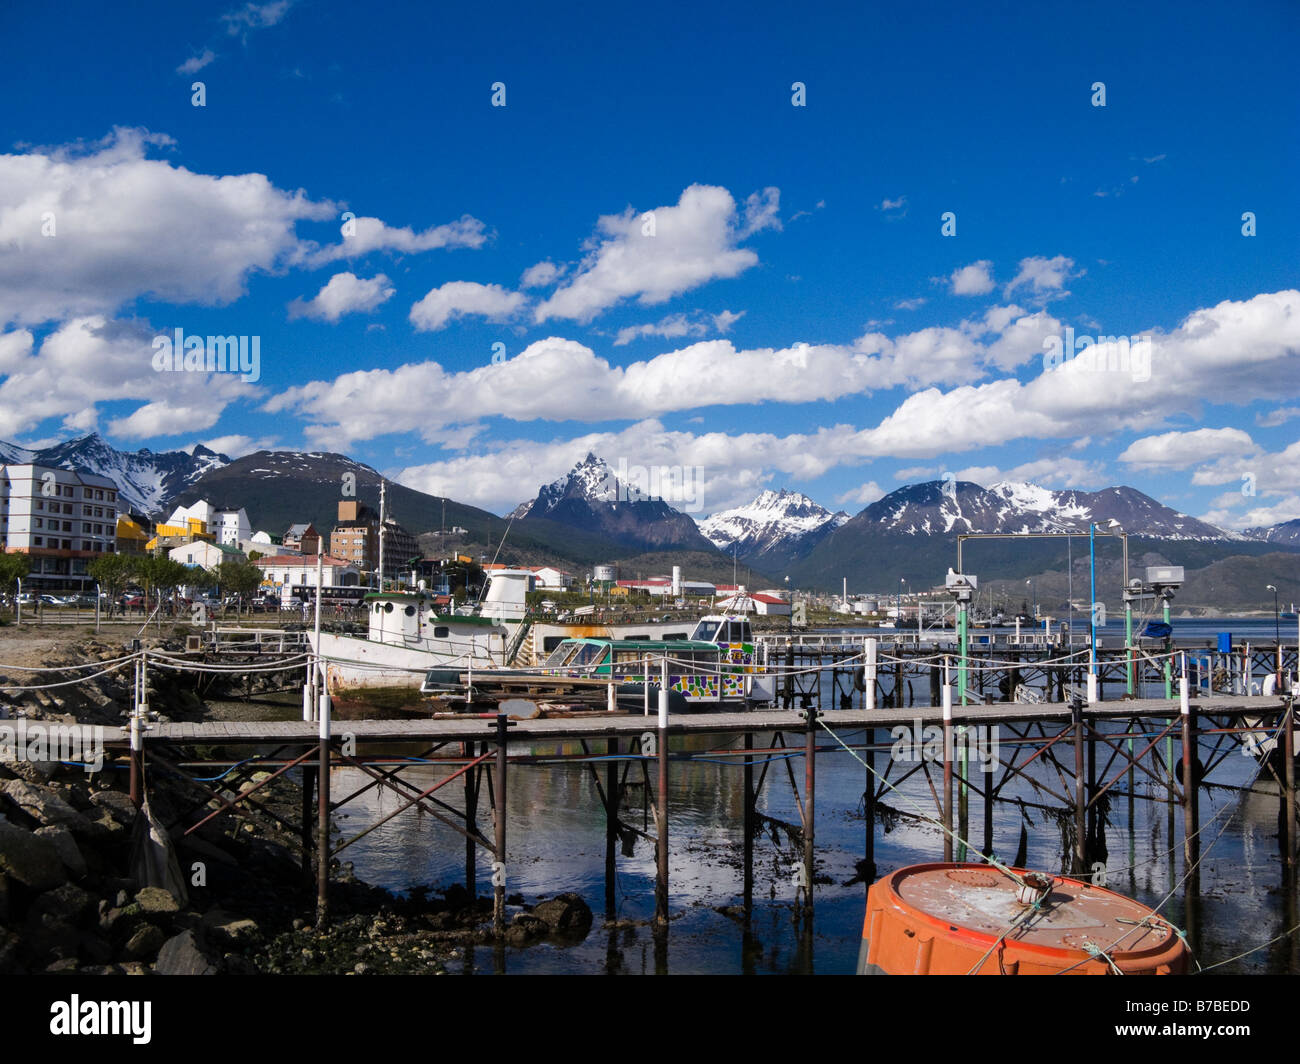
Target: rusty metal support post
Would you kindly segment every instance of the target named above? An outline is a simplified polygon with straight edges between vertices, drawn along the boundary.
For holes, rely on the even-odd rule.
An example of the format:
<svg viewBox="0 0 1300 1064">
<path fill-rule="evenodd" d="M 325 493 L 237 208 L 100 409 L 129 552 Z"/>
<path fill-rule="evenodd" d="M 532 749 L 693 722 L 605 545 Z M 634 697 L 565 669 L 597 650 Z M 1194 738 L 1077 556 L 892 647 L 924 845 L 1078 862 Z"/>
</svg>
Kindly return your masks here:
<svg viewBox="0 0 1300 1064">
<path fill-rule="evenodd" d="M 1085 791 L 1083 699 L 1076 694 L 1071 700 L 1071 715 L 1074 732 L 1075 790 L 1075 820 L 1074 874 L 1083 874 L 1087 867 L 1086 803 Z"/>
<path fill-rule="evenodd" d="M 495 933 L 499 936 L 504 933 L 506 882 L 507 767 L 507 719 L 505 713 L 498 713 L 495 722 L 496 742 L 497 746 L 495 759 L 494 790 L 495 805 L 494 814 L 494 859 L 492 880 L 494 891 L 493 920 Z"/>
<path fill-rule="evenodd" d="M 611 738 L 607 741 L 606 752 L 609 759 L 606 764 L 605 797 L 606 828 L 605 837 L 605 907 L 607 919 L 614 919 L 616 907 L 616 850 L 618 839 L 617 831 L 619 812 L 618 763 L 615 759 L 620 751 L 618 738 Z"/>
<path fill-rule="evenodd" d="M 811 916 L 814 904 L 815 819 L 816 752 L 817 709 L 810 707 L 805 713 L 805 785 L 803 839 L 803 859 L 805 884 L 804 893 L 804 911 Z"/>
<path fill-rule="evenodd" d="M 476 833 L 477 825 L 478 784 L 477 771 L 472 769 L 465 773 L 464 793 L 465 797 L 465 827 L 467 834 L 465 848 L 465 885 L 471 899 L 477 898 L 477 843 L 473 837 Z M 471 762 L 476 755 L 476 742 L 472 741 L 462 744 L 463 754 Z"/>
<path fill-rule="evenodd" d="M 659 723 L 657 738 L 657 764 L 658 768 L 656 802 L 657 839 L 656 848 L 655 925 L 657 930 L 666 930 L 668 925 L 669 839 L 668 816 L 668 690 L 660 690 Z"/>
<path fill-rule="evenodd" d="M 1183 768 L 1182 774 L 1184 824 L 1184 853 L 1185 865 L 1189 872 L 1198 861 L 1199 853 L 1198 820 L 1198 793 L 1199 789 L 1195 715 L 1190 702 L 1184 655 L 1184 670 L 1179 682 L 1180 692 L 1182 755 Z"/>
<path fill-rule="evenodd" d="M 944 669 L 944 680 L 941 695 L 943 730 L 943 822 L 944 826 L 943 855 L 944 862 L 951 862 L 953 858 L 953 785 L 952 759 L 953 749 L 952 695 L 947 662 L 945 658 Z"/>
<path fill-rule="evenodd" d="M 317 892 L 316 925 L 317 931 L 323 930 L 328 920 L 328 894 L 330 855 L 329 820 L 330 794 L 330 754 L 329 719 L 327 714 L 322 714 L 319 743 L 319 759 L 317 781 L 318 813 L 316 849 L 317 859 Z"/>
<path fill-rule="evenodd" d="M 754 808 L 755 800 L 753 780 L 754 776 L 753 741 L 753 734 L 747 731 L 744 735 L 744 747 L 746 751 L 743 774 L 744 797 L 743 814 L 743 903 L 747 921 L 752 910 L 753 894 L 753 852 L 754 830 Z"/>
<path fill-rule="evenodd" d="M 313 793 L 315 785 L 315 766 L 304 764 L 302 777 L 301 808 L 301 835 L 303 888 L 305 897 L 309 897 L 313 878 Z"/>
<path fill-rule="evenodd" d="M 875 798 L 874 772 L 875 756 L 873 748 L 875 740 L 875 728 L 868 727 L 865 734 L 866 788 L 864 794 L 865 826 L 864 853 L 865 880 L 868 887 L 875 877 L 874 846 Z"/>
<path fill-rule="evenodd" d="M 1295 737 L 1292 699 L 1288 698 L 1285 703 L 1283 732 L 1284 740 L 1284 826 L 1283 839 L 1285 848 L 1284 853 L 1284 862 L 1289 881 L 1293 883 L 1296 863 L 1296 830 L 1297 826 L 1296 811 L 1295 776 Z"/>
</svg>

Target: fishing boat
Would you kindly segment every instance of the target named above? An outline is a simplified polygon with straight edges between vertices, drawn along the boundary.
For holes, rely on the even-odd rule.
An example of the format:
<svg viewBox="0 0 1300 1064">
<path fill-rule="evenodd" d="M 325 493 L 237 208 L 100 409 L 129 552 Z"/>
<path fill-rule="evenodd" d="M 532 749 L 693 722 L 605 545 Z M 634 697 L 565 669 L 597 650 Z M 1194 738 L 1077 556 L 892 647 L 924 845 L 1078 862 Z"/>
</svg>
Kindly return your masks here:
<svg viewBox="0 0 1300 1064">
<path fill-rule="evenodd" d="M 583 635 L 562 640 L 539 666 L 520 669 L 477 669 L 442 666 L 428 670 L 420 693 L 436 697 L 445 696 L 469 684 L 477 691 L 523 685 L 544 688 L 549 680 L 557 690 L 570 684 L 614 686 L 616 701 L 625 708 L 657 707 L 658 692 L 665 689 L 670 695 L 670 711 L 771 702 L 776 696 L 775 680 L 756 659 L 755 647 L 745 619 L 720 615 L 701 618 L 689 638 L 660 640 Z"/>
<path fill-rule="evenodd" d="M 720 666 L 730 674 L 755 675 L 758 671 L 757 649 L 748 619 L 726 615 L 709 615 L 692 623 L 680 620 L 657 624 L 534 623 L 527 615 L 526 598 L 534 574 L 524 569 L 493 572 L 479 602 L 471 609 L 449 613 L 439 611 L 422 584 L 417 589 L 370 593 L 362 600 L 368 619 L 366 634 L 306 633 L 313 652 L 320 657 L 330 695 L 342 709 L 350 703 L 398 708 L 420 702 L 421 680 L 434 670 L 484 673 L 496 669 L 540 667 L 560 644 L 576 637 L 626 641 L 704 641 L 716 647 Z M 760 679 L 754 701 L 767 701 L 775 696 L 774 682 Z"/>
</svg>

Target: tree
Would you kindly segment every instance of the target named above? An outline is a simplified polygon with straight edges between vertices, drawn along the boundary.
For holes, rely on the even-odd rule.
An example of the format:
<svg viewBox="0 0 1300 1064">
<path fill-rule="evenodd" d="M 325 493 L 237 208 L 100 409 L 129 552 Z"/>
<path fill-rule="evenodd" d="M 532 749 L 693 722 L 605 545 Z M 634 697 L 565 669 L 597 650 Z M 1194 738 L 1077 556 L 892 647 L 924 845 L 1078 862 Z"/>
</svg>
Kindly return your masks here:
<svg viewBox="0 0 1300 1064">
<path fill-rule="evenodd" d="M 0 547 L 0 589 L 7 591 L 11 588 L 16 588 L 16 581 L 26 576 L 30 570 L 30 562 L 26 554 L 18 553 L 4 553 Z"/>
<path fill-rule="evenodd" d="M 133 559 L 129 556 L 118 554 L 106 554 L 87 563 L 87 572 L 100 586 L 101 590 L 106 593 L 109 599 L 109 612 L 111 616 L 114 607 L 132 576 L 133 568 Z"/>
<path fill-rule="evenodd" d="M 220 563 L 213 572 L 216 580 L 224 595 L 238 595 L 241 601 L 246 597 L 254 594 L 261 585 L 264 578 L 262 570 L 250 562 L 231 560 Z"/>
</svg>

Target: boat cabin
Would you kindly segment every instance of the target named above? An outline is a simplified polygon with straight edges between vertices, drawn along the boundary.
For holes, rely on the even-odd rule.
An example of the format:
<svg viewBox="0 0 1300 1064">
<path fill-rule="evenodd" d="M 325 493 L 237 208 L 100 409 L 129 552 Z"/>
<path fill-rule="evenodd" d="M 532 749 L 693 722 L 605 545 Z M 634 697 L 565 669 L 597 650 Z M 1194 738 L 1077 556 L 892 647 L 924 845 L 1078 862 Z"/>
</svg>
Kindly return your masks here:
<svg viewBox="0 0 1300 1064">
<path fill-rule="evenodd" d="M 540 665 L 540 674 L 578 678 L 607 679 L 621 686 L 663 685 L 666 674 L 668 690 L 683 696 L 688 703 L 710 703 L 746 700 L 747 688 L 744 672 L 726 667 L 718 644 L 701 640 L 637 640 L 584 637 L 563 640 Z"/>
<path fill-rule="evenodd" d="M 505 650 L 506 629 L 494 620 L 478 616 L 440 614 L 432 606 L 432 596 L 425 592 L 415 592 L 385 592 L 366 595 L 363 601 L 368 617 L 368 640 L 377 643 L 449 653 L 473 653 L 476 658 L 486 655 L 499 661 Z"/>
</svg>

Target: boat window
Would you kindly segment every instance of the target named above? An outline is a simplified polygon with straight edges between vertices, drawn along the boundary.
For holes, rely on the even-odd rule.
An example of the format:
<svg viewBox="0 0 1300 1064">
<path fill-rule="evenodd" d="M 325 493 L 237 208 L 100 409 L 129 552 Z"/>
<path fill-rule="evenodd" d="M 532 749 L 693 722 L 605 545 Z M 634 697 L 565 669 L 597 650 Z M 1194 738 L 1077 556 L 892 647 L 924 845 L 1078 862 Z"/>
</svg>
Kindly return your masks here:
<svg viewBox="0 0 1300 1064">
<path fill-rule="evenodd" d="M 449 626 L 439 626 L 434 629 L 434 637 L 440 639 L 449 637 Z"/>
<path fill-rule="evenodd" d="M 416 611 L 414 606 L 409 605 L 405 607 L 404 612 L 406 616 L 414 616 Z"/>
<path fill-rule="evenodd" d="M 641 652 L 626 650 L 621 650 L 616 652 L 615 661 L 620 664 L 630 664 L 640 666 L 643 662 L 645 657 Z"/>
<path fill-rule="evenodd" d="M 392 613 L 394 608 L 393 603 L 389 602 L 384 604 L 384 613 Z"/>
<path fill-rule="evenodd" d="M 671 633 L 667 634 L 662 637 L 665 641 L 683 641 L 688 639 L 688 635 L 683 632 L 681 633 Z"/>
<path fill-rule="evenodd" d="M 751 626 L 749 622 L 745 621 L 740 623 L 740 636 L 738 641 L 752 644 L 753 640 Z"/>
<path fill-rule="evenodd" d="M 377 614 L 381 612 L 381 604 L 375 602 L 373 609 L 373 611 Z"/>
<path fill-rule="evenodd" d="M 622 637 L 622 641 L 638 641 L 642 642 L 650 640 L 649 634 L 641 634 L 639 635 L 630 635 Z"/>
<path fill-rule="evenodd" d="M 581 649 L 568 663 L 571 667 L 578 668 L 595 665 L 604 655 L 609 647 L 596 643 L 580 644 Z"/>
<path fill-rule="evenodd" d="M 719 622 L 708 620 L 702 620 L 697 625 L 696 629 L 691 638 L 703 641 L 712 641 L 719 628 Z"/>
<path fill-rule="evenodd" d="M 578 651 L 580 644 L 562 640 L 551 652 L 543 663 L 543 667 L 554 668 L 561 666 Z"/>
</svg>

